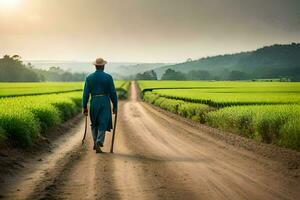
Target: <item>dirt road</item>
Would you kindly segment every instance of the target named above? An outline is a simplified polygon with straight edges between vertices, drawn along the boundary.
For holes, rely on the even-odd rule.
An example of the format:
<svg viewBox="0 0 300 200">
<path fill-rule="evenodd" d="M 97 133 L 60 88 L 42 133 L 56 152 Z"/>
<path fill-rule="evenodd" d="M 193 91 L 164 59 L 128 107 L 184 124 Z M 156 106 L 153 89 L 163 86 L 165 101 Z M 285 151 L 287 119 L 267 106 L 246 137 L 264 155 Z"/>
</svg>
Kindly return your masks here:
<svg viewBox="0 0 300 200">
<path fill-rule="evenodd" d="M 83 127 L 83 121 L 74 129 L 57 143 L 52 153 L 46 156 L 42 160 L 30 163 L 19 176 L 8 180 L 3 195 L 2 199 L 131 199 L 248 199 L 296 199 L 300 197 L 300 186 L 299 171 L 295 174 L 285 173 L 287 167 L 283 164 L 215 139 L 205 132 L 168 116 L 154 109 L 150 106 L 138 100 L 136 87 L 132 83 L 130 96 L 128 100 L 121 103 L 119 113 L 119 117 L 114 154 L 105 153 L 101 154 L 94 154 L 89 130 L 85 147 L 80 146 Z M 107 134 L 104 151 L 109 152 L 111 134 Z"/>
</svg>

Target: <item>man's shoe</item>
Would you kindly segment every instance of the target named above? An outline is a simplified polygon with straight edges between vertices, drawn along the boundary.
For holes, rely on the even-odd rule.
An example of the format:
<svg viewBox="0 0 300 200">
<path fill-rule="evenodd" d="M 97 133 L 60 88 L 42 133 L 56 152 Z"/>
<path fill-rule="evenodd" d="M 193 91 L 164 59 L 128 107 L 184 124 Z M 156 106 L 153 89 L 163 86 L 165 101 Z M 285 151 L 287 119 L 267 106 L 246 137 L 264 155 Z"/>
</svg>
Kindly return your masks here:
<svg viewBox="0 0 300 200">
<path fill-rule="evenodd" d="M 95 150 L 96 150 L 96 153 L 102 153 L 102 151 L 100 147 L 101 146 L 97 146 Z"/>
<path fill-rule="evenodd" d="M 99 140 L 97 143 L 97 146 L 102 147 L 103 147 L 103 142 L 102 144 Z"/>
</svg>

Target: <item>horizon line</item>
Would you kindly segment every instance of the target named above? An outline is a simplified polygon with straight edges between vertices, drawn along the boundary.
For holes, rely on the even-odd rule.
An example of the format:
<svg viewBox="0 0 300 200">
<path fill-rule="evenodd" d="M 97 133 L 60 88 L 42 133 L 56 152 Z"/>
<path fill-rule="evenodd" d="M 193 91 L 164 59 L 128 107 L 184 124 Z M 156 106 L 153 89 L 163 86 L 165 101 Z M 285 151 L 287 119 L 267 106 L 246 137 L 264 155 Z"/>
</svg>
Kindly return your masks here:
<svg viewBox="0 0 300 200">
<path fill-rule="evenodd" d="M 192 61 L 196 61 L 202 59 L 220 56 L 231 55 L 243 53 L 247 53 L 255 51 L 263 48 L 270 47 L 278 45 L 300 45 L 300 40 L 299 42 L 279 43 L 274 43 L 269 45 L 265 45 L 260 47 L 256 47 L 255 49 L 250 49 L 237 52 L 230 52 L 222 54 L 217 54 L 204 56 L 197 58 L 192 59 L 191 57 Z M 117 63 L 136 64 L 153 64 L 157 63 L 166 64 L 178 64 L 187 62 L 188 59 L 190 59 L 190 57 L 188 57 L 183 61 L 176 61 L 178 62 L 171 61 L 173 62 L 167 61 L 109 61 L 108 59 L 108 63 Z M 29 61 L 38 62 L 44 62 L 49 61 L 54 62 L 54 61 L 58 63 L 61 62 L 82 62 L 91 63 L 94 61 L 88 60 L 75 60 L 69 59 L 71 60 L 65 59 L 60 60 L 44 59 L 25 59 L 22 61 L 31 62 Z M 5 53 L 3 56 L 6 55 Z"/>
</svg>

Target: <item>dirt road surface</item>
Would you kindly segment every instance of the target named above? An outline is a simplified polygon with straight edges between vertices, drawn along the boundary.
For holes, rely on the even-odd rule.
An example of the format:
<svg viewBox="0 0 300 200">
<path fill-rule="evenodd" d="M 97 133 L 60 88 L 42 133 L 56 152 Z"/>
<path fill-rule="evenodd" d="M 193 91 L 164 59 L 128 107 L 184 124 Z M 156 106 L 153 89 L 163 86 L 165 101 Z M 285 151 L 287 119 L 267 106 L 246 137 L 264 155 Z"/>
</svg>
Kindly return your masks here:
<svg viewBox="0 0 300 200">
<path fill-rule="evenodd" d="M 27 163 L 26 168 L 15 176 L 7 180 L 1 195 L 3 199 L 129 199 L 171 199 L 252 199 L 300 199 L 300 187 L 299 170 L 294 173 L 286 173 L 287 167 L 283 164 L 238 147 L 233 146 L 212 137 L 206 132 L 175 119 L 153 108 L 149 105 L 138 100 L 137 87 L 132 83 L 129 100 L 121 102 L 119 113 L 118 124 L 114 154 L 107 153 L 97 154 L 92 150 L 91 134 L 89 129 L 85 145 L 81 147 L 81 139 L 84 126 L 84 120 L 74 129 L 57 141 L 52 153 L 42 156 L 40 160 Z M 111 134 L 107 133 L 104 151 L 109 153 Z"/>
</svg>

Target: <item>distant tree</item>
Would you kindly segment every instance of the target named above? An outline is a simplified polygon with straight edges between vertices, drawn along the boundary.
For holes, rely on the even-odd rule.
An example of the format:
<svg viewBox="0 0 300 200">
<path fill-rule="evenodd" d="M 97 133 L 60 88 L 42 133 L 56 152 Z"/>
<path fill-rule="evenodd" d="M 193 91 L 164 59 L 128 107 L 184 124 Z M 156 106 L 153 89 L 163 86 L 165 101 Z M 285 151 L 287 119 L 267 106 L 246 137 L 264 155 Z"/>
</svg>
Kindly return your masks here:
<svg viewBox="0 0 300 200">
<path fill-rule="evenodd" d="M 80 73 L 73 73 L 72 81 L 84 81 L 87 75 L 88 74 L 82 72 Z"/>
<path fill-rule="evenodd" d="M 288 77 L 280 77 L 279 81 L 282 82 L 290 82 L 292 80 Z"/>
<path fill-rule="evenodd" d="M 143 73 L 139 73 L 136 75 L 136 79 L 139 80 L 157 80 L 157 75 L 155 71 L 153 70 L 149 70 L 151 71 L 147 71 Z"/>
<path fill-rule="evenodd" d="M 183 72 L 176 71 L 172 69 L 167 69 L 164 74 L 163 74 L 161 79 L 164 80 L 186 80 L 186 78 L 185 74 L 181 73 Z"/>
<path fill-rule="evenodd" d="M 6 55 L 2 57 L 4 58 L 0 58 L 0 82 L 26 82 L 49 81 L 83 81 L 87 74 L 85 73 L 75 73 L 67 72 L 63 70 L 58 67 L 52 67 L 48 70 L 37 69 L 29 62 L 28 65 L 24 65 L 19 55 L 8 56 L 10 55 Z"/>
<path fill-rule="evenodd" d="M 3 82 L 34 82 L 39 81 L 39 78 L 37 74 L 31 69 L 22 63 L 21 58 L 20 56 L 16 55 L 15 55 L 11 57 L 9 55 L 5 55 L 1 60 L 0 58 L 0 81 Z"/>
<path fill-rule="evenodd" d="M 296 76 L 292 76 L 290 79 L 291 81 L 296 82 L 300 82 L 300 75 Z"/>
<path fill-rule="evenodd" d="M 68 72 L 64 72 L 61 76 L 61 81 L 68 82 L 72 81 L 72 77 L 73 79 L 72 73 Z"/>
<path fill-rule="evenodd" d="M 157 75 L 155 71 L 153 70 L 152 70 L 148 73 L 150 73 L 151 80 L 157 80 Z"/>
<path fill-rule="evenodd" d="M 64 73 L 64 69 L 63 71 L 60 67 L 53 66 L 51 67 L 50 67 L 48 71 L 51 72 L 58 73 L 59 74 L 63 74 Z"/>
<path fill-rule="evenodd" d="M 13 55 L 11 58 L 18 61 L 22 62 L 21 59 L 22 58 L 18 55 Z"/>
<path fill-rule="evenodd" d="M 231 71 L 231 73 L 229 75 L 228 79 L 231 80 L 245 80 L 250 79 L 250 78 L 249 74 L 248 74 L 244 72 L 233 70 L 235 71 Z"/>
<path fill-rule="evenodd" d="M 4 60 L 9 59 L 10 59 L 10 56 L 8 55 L 4 55 L 3 58 Z"/>
<path fill-rule="evenodd" d="M 209 72 L 204 70 L 193 70 L 189 72 L 188 71 L 186 78 L 188 80 L 210 80 L 211 78 L 211 76 Z"/>
<path fill-rule="evenodd" d="M 41 81 L 61 81 L 65 82 L 76 81 L 83 81 L 87 75 L 86 73 L 74 73 L 66 71 L 63 70 L 58 67 L 52 67 L 47 70 L 38 69 L 34 69 L 34 70 L 39 76 Z"/>
</svg>

